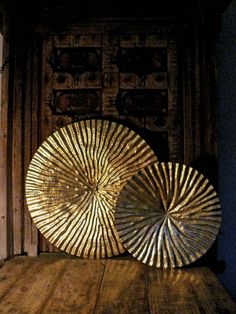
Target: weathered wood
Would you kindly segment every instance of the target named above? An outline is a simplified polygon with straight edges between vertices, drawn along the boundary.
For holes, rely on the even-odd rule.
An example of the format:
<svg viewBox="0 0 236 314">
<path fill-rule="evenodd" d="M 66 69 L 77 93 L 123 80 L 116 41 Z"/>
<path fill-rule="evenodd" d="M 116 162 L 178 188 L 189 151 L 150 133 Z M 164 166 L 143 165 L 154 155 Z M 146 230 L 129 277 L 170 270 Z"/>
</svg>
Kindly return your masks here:
<svg viewBox="0 0 236 314">
<path fill-rule="evenodd" d="M 31 150 L 30 152 L 32 157 L 38 148 L 39 142 L 39 130 L 38 132 L 39 126 L 39 97 L 40 79 L 39 81 L 40 75 L 39 70 L 40 46 L 41 42 L 39 38 L 35 35 L 33 38 L 32 61 L 32 74 L 31 89 L 32 93 L 31 106 Z M 28 248 L 28 254 L 32 256 L 37 256 L 38 252 L 38 230 L 30 217 L 31 240 L 30 245 Z"/>
<path fill-rule="evenodd" d="M 57 253 L 45 255 L 39 258 L 16 258 L 5 263 L 0 269 L 0 313 L 92 313 L 115 314 L 120 313 L 124 314 L 128 313 L 173 314 L 186 314 L 191 313 L 196 314 L 207 313 L 205 314 L 225 313 L 232 314 L 236 313 L 236 304 L 216 278 L 214 274 L 206 267 L 189 267 L 178 269 L 169 269 L 165 270 L 147 267 L 136 260 L 126 259 L 88 260 L 68 257 Z"/>
<path fill-rule="evenodd" d="M 22 130 L 22 124 L 23 98 L 22 94 L 24 81 L 24 58 L 25 58 L 22 45 L 22 40 L 21 35 L 18 34 L 15 45 L 15 52 L 14 87 L 12 120 L 13 126 L 12 125 L 13 133 L 12 158 L 12 204 L 13 214 L 12 212 L 13 220 L 13 232 L 14 254 L 21 254 L 22 250 L 22 240 L 23 236 L 22 231 L 23 197 L 22 198 L 23 191 L 23 187 L 22 180 L 23 176 L 22 171 L 23 170 L 22 163 L 22 132 L 19 130 Z"/>
<path fill-rule="evenodd" d="M 59 282 L 53 294 L 51 295 L 49 300 L 41 313 L 81 313 L 85 314 L 88 313 L 92 313 L 95 306 L 104 270 L 105 266 L 105 262 L 101 260 L 71 260 L 67 262 L 67 267 L 65 272 L 59 280 Z"/>
<path fill-rule="evenodd" d="M 196 278 L 195 282 L 193 282 L 193 288 L 195 293 L 195 297 L 201 305 L 201 308 L 204 309 L 205 313 L 209 314 L 214 313 L 236 313 L 236 305 L 234 301 L 229 296 L 224 287 L 220 284 L 218 280 L 208 268 L 204 267 L 200 268 L 194 268 L 189 270 L 194 278 Z"/>
<path fill-rule="evenodd" d="M 195 293 L 191 283 L 194 279 L 193 276 L 184 269 L 168 269 L 164 270 L 152 268 L 147 268 L 147 285 L 149 301 L 150 311 L 151 314 L 161 313 L 165 314 L 180 314 L 189 313 L 190 309 L 192 314 L 198 314 L 202 313 L 199 308 L 198 303 L 195 298 Z"/>
<path fill-rule="evenodd" d="M 8 246 L 8 242 L 7 225 L 8 216 L 7 213 L 8 204 L 7 195 L 7 176 L 8 166 L 7 162 L 8 158 L 8 151 L 7 147 L 9 139 L 8 138 L 8 119 L 9 87 L 9 65 L 7 62 L 5 68 L 2 74 L 2 96 L 1 100 L 0 125 L 0 179 L 1 177 L 0 184 L 0 240 L 0 260 L 6 258 L 9 253 Z M 9 36 L 9 21 L 6 21 L 6 15 L 3 24 L 3 62 L 6 62 L 7 58 L 9 58 L 9 42 L 6 37 Z"/>
<path fill-rule="evenodd" d="M 39 107 L 39 118 L 38 141 L 39 146 L 52 132 L 52 111 L 48 103 L 51 100 L 47 98 L 47 90 L 51 87 L 45 86 L 45 81 L 50 80 L 47 76 L 48 68 L 50 68 L 50 64 L 48 62 L 44 63 L 41 60 L 42 64 L 40 64 L 41 70 L 40 76 L 41 80 L 40 84 L 41 88 L 39 92 L 41 103 Z M 48 251 L 53 252 L 58 250 L 50 244 L 40 232 L 39 235 L 39 251 L 42 252 Z M 50 51 L 49 47 L 45 48 L 45 41 L 47 42 L 47 35 L 45 40 L 42 36 L 41 47 L 40 47 L 42 54 L 42 60 L 47 60 L 50 56 Z"/>
<path fill-rule="evenodd" d="M 3 296 L 0 303 L 0 313 L 38 313 L 45 301 L 53 290 L 54 290 L 58 280 L 65 268 L 66 262 L 65 260 L 46 259 L 34 259 L 34 260 L 30 268 L 28 268 L 24 275 L 19 278 L 7 295 Z"/>
<path fill-rule="evenodd" d="M 199 50 L 198 33 L 193 24 L 187 27 L 185 38 L 185 43 L 181 46 L 179 57 L 182 63 L 181 68 L 184 71 L 182 72 L 183 78 L 183 87 L 182 85 L 183 93 L 183 151 L 184 163 L 188 164 L 199 157 L 200 151 L 200 138 L 199 119 L 200 111 L 199 113 L 200 91 L 199 78 L 200 74 L 199 61 Z"/>
<path fill-rule="evenodd" d="M 147 268 L 149 301 L 150 313 L 164 313 L 168 314 L 175 313 L 180 314 L 185 313 L 189 313 L 191 308 L 191 313 L 206 313 L 210 314 L 217 313 L 236 313 L 236 306 L 234 302 L 226 292 L 222 285 L 218 281 L 213 273 L 207 267 L 200 267 L 196 268 L 177 269 L 167 270 L 158 270 L 151 268 Z"/>
<path fill-rule="evenodd" d="M 35 146 L 38 142 L 36 137 L 35 139 L 35 128 L 38 125 L 31 125 L 35 122 L 35 115 L 37 115 L 37 100 L 35 100 L 35 93 L 38 93 L 37 86 L 38 88 L 37 79 L 34 75 L 38 74 L 37 68 L 38 69 L 37 57 L 34 52 L 33 45 L 27 48 L 26 76 L 26 81 L 25 90 L 26 98 L 25 96 L 24 117 L 24 166 L 23 183 L 25 186 L 25 180 L 27 171 L 31 160 L 32 154 L 32 145 L 35 153 Z M 32 222 L 25 200 L 24 193 L 22 196 L 24 200 L 24 251 L 30 256 L 37 256 L 37 232 L 36 228 Z M 32 134 L 32 127 L 34 130 L 34 137 Z"/>
<path fill-rule="evenodd" d="M 122 314 L 139 313 L 149 313 L 147 295 L 145 287 L 145 283 L 144 266 L 137 261 L 125 260 L 108 260 L 106 263 L 106 267 L 102 284 L 97 305 L 95 309 L 95 313 L 118 313 Z"/>
<path fill-rule="evenodd" d="M 12 288 L 17 280 L 23 275 L 26 270 L 30 268 L 30 263 L 31 265 L 32 260 L 24 258 L 16 258 L 11 261 L 11 262 L 7 263 L 1 268 L 0 269 L 0 303 L 1 305 L 1 300 L 4 295 L 8 292 L 10 288 Z"/>
<path fill-rule="evenodd" d="M 183 150 L 185 163 L 199 162 L 204 163 L 202 158 L 208 156 L 215 159 L 217 155 L 217 147 L 215 118 L 216 114 L 216 102 L 215 81 L 216 77 L 215 50 L 216 20 L 213 16 L 201 16 L 201 18 L 196 15 L 194 20 L 185 31 L 184 43 L 181 47 L 179 57 L 182 63 L 181 67 L 182 71 L 183 81 L 182 85 L 183 95 Z"/>
</svg>

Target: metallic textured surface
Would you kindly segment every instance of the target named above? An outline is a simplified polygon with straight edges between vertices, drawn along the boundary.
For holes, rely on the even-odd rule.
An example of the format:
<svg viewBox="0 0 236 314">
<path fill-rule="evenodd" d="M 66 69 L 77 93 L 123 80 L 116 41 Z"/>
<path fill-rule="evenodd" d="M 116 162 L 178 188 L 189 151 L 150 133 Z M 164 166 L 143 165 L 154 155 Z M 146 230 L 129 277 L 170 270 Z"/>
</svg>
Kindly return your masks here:
<svg viewBox="0 0 236 314">
<path fill-rule="evenodd" d="M 155 155 L 143 139 L 133 131 L 117 123 L 104 120 L 84 120 L 67 126 L 52 134 L 40 147 L 34 156 L 29 167 L 26 180 L 26 197 L 29 210 L 35 224 L 46 238 L 53 244 L 60 249 L 77 256 L 92 258 L 108 257 L 122 253 L 124 250 L 114 226 L 114 208 L 119 192 L 128 179 L 145 166 L 156 161 Z"/>
<path fill-rule="evenodd" d="M 213 243 L 219 231 L 221 220 L 220 202 L 213 187 L 206 178 L 193 168 L 175 163 L 155 163 L 143 169 L 136 175 L 131 178 L 124 187 L 118 198 L 115 219 L 115 225 L 124 246 L 132 255 L 142 262 L 152 266 L 161 267 L 180 267 L 192 263 L 206 253 Z"/>
</svg>

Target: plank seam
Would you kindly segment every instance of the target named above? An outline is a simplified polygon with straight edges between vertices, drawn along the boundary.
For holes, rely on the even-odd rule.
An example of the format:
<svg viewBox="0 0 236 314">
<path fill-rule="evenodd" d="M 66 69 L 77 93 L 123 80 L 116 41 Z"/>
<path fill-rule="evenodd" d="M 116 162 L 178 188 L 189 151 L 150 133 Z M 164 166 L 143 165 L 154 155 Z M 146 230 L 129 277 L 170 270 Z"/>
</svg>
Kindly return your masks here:
<svg viewBox="0 0 236 314">
<path fill-rule="evenodd" d="M 96 314 L 97 312 L 98 307 L 100 299 L 102 288 L 104 283 L 104 279 L 106 270 L 106 264 L 108 264 L 104 261 L 102 261 L 102 263 L 104 267 L 102 276 L 101 281 L 98 292 L 96 302 L 94 307 L 93 314 Z"/>
<path fill-rule="evenodd" d="M 11 283 L 3 294 L 4 295 L 0 296 L 0 300 L 1 302 L 3 298 L 7 295 L 10 290 L 19 279 L 23 275 L 25 274 L 29 267 L 33 264 L 33 260 L 25 260 L 26 264 L 19 274 L 15 280 Z M 8 262 L 10 263 L 14 260 L 10 261 Z M 4 264 L 3 268 L 5 266 Z M 14 259 L 15 260 L 18 258 Z"/>
<path fill-rule="evenodd" d="M 49 291 L 48 295 L 45 299 L 37 313 L 42 313 L 50 298 L 52 297 L 55 290 L 64 274 L 68 266 L 71 262 L 72 261 L 68 260 L 67 264 L 65 259 L 62 269 L 61 269 L 57 278 L 52 285 L 51 289 Z"/>
<path fill-rule="evenodd" d="M 151 311 L 151 305 L 149 291 L 149 283 L 148 270 L 148 266 L 144 265 L 143 266 L 144 275 L 145 281 L 145 298 L 147 299 L 148 307 L 148 313 L 151 314 L 152 314 Z"/>
</svg>

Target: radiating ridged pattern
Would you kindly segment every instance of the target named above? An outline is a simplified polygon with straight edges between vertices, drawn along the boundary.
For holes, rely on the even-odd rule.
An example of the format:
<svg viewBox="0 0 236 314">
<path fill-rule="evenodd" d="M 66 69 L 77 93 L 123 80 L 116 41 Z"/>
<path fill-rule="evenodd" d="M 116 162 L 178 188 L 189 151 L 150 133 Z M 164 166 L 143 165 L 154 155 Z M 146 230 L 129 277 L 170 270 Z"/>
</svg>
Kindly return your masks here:
<svg viewBox="0 0 236 314">
<path fill-rule="evenodd" d="M 121 254 L 124 250 L 114 226 L 114 208 L 119 191 L 127 180 L 145 166 L 156 161 L 155 155 L 143 139 L 133 131 L 124 126 L 114 122 L 92 119 L 70 124 L 51 135 L 40 147 L 34 156 L 29 167 L 26 180 L 26 197 L 29 210 L 34 222 L 44 236 L 53 244 L 60 249 L 74 255 L 91 258 L 100 258 Z"/>
<path fill-rule="evenodd" d="M 115 215 L 115 225 L 121 240 L 126 249 L 135 257 L 142 262 L 152 266 L 161 267 L 180 267 L 192 263 L 206 253 L 213 243 L 219 231 L 221 220 L 221 214 L 220 203 L 216 193 L 213 187 L 205 177 L 197 171 L 190 167 L 176 163 L 155 163 L 146 167 L 137 174 L 132 177 L 123 188 L 118 198 Z"/>
</svg>

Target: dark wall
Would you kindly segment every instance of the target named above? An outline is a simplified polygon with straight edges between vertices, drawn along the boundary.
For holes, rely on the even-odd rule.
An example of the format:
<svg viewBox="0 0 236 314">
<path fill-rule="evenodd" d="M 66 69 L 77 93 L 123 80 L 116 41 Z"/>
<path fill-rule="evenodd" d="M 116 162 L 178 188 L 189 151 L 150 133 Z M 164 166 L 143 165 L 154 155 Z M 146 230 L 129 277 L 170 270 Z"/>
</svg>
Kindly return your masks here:
<svg viewBox="0 0 236 314">
<path fill-rule="evenodd" d="M 231 4 L 223 15 L 222 25 L 220 35 L 217 44 L 218 81 L 218 125 L 219 147 L 219 193 L 222 205 L 223 218 L 221 232 L 219 238 L 219 259 L 225 260 L 226 265 L 224 273 L 219 275 L 219 279 L 236 300 L 236 0 L 233 0 Z"/>
</svg>

